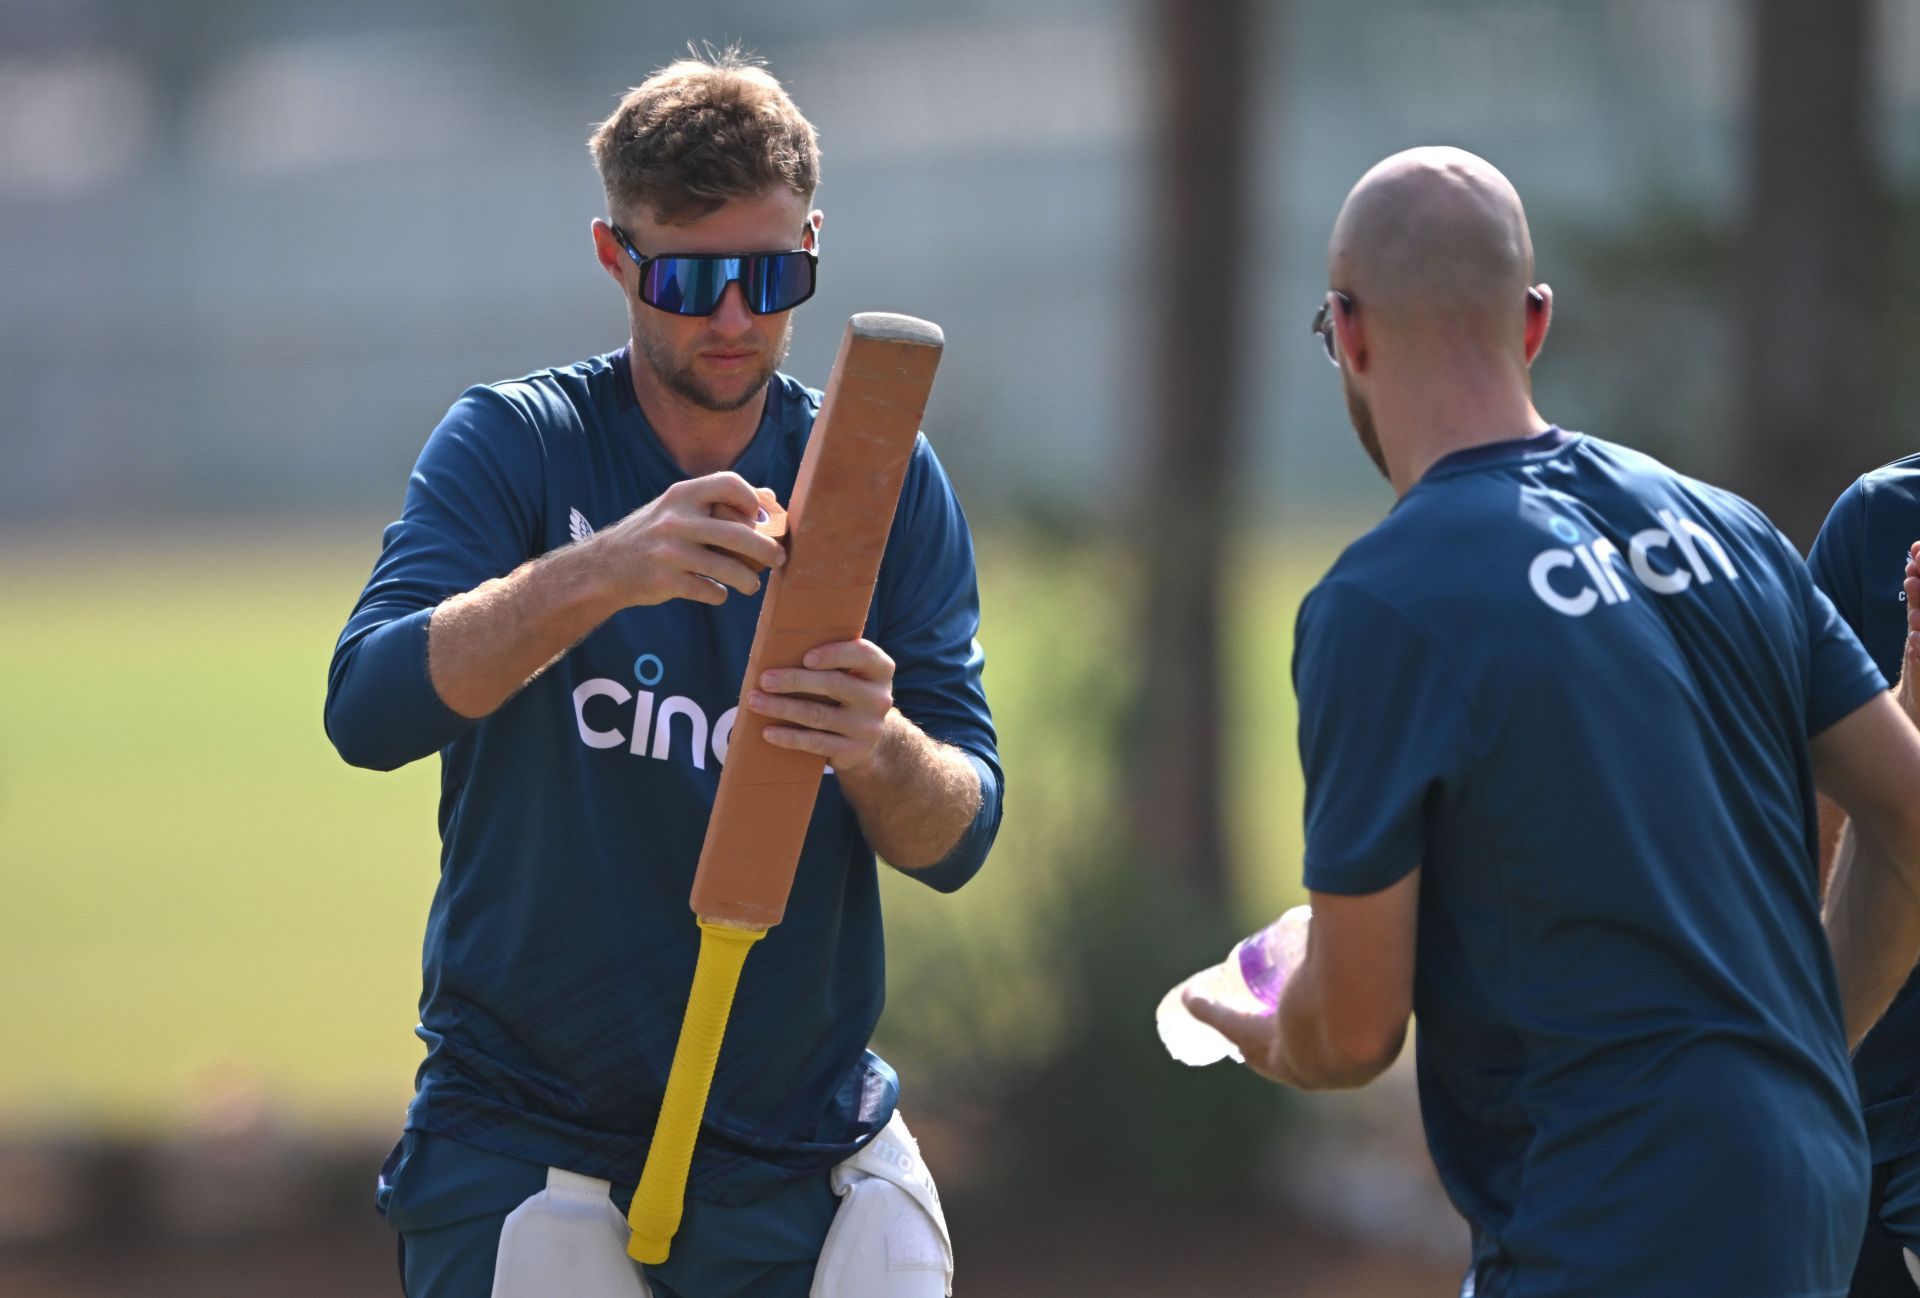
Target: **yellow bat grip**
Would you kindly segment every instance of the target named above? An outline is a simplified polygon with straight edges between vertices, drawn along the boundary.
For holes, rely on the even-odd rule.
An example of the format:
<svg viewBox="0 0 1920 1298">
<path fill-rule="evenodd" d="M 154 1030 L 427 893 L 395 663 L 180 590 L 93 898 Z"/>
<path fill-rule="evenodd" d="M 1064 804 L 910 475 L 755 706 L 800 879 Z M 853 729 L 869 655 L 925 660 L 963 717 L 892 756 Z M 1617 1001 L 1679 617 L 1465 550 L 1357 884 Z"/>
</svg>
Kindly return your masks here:
<svg viewBox="0 0 1920 1298">
<path fill-rule="evenodd" d="M 742 968 L 751 946 L 765 935 L 766 930 L 744 929 L 700 920 L 701 939 L 692 986 L 652 1143 L 628 1215 L 631 1234 L 627 1252 L 645 1265 L 666 1262 L 671 1241 L 680 1226 L 692 1155 Z"/>
</svg>

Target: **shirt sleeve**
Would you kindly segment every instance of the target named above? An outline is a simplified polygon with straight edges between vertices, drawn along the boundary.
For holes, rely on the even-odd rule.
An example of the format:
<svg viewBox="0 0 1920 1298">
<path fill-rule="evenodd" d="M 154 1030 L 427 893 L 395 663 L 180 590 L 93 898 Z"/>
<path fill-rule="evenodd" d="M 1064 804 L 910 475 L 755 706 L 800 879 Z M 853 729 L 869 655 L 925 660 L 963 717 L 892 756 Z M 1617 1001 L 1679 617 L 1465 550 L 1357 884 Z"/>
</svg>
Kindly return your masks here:
<svg viewBox="0 0 1920 1298">
<path fill-rule="evenodd" d="M 330 669 L 324 718 L 327 734 L 345 760 L 354 765 L 387 771 L 440 750 L 474 723 L 447 708 L 429 680 L 426 630 L 433 610 L 444 599 L 506 574 L 534 555 L 541 532 L 544 466 L 537 438 L 513 404 L 493 388 L 475 387 L 462 396 L 430 436 L 410 476 L 401 518 L 385 530 L 381 554 L 336 646 Z"/>
<path fill-rule="evenodd" d="M 1887 683 L 1856 633 L 1795 554 L 1783 537 L 1782 543 L 1803 604 L 1808 641 L 1805 733 L 1812 738 L 1886 689 Z"/>
<path fill-rule="evenodd" d="M 1837 613 L 1858 636 L 1863 634 L 1864 585 L 1866 570 L 1866 504 L 1864 480 L 1856 480 L 1837 499 L 1807 555 L 1806 564 L 1817 587 L 1828 597 Z"/>
<path fill-rule="evenodd" d="M 904 873 L 941 891 L 952 891 L 970 879 L 984 863 L 1001 821 L 1004 783 L 995 730 L 982 683 L 985 656 L 977 638 L 980 618 L 973 543 L 960 504 L 929 442 L 922 436 L 916 444 L 880 571 L 870 636 L 895 662 L 894 697 L 898 710 L 930 737 L 960 749 L 971 761 L 980 780 L 981 806 L 957 845 L 938 864 Z"/>
<path fill-rule="evenodd" d="M 1471 770 L 1472 744 L 1465 700 L 1437 645 L 1417 626 L 1373 594 L 1343 583 L 1322 583 L 1302 604 L 1296 627 L 1293 672 L 1299 710 L 1299 746 L 1305 778 L 1305 884 L 1311 891 L 1360 896 L 1387 888 L 1423 863 L 1430 812 L 1448 792 L 1463 786 Z"/>
</svg>

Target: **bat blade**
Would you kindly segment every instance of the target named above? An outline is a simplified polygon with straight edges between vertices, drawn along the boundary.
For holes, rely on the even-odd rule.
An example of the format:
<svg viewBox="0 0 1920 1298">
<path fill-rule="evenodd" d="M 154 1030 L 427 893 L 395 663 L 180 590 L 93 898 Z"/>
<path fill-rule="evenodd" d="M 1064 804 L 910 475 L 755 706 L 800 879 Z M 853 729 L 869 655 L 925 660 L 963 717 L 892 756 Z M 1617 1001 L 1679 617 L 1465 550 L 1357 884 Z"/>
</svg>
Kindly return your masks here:
<svg viewBox="0 0 1920 1298">
<path fill-rule="evenodd" d="M 763 736 L 766 720 L 745 707 L 745 695 L 768 669 L 800 666 L 804 653 L 822 644 L 861 636 L 891 525 L 944 342 L 939 326 L 907 316 L 863 312 L 848 322 L 787 510 L 788 561 L 770 577 L 743 683 L 742 697 L 690 899 L 697 916 L 738 927 L 767 928 L 781 921 L 825 765 L 823 757 L 771 746 Z"/>
</svg>

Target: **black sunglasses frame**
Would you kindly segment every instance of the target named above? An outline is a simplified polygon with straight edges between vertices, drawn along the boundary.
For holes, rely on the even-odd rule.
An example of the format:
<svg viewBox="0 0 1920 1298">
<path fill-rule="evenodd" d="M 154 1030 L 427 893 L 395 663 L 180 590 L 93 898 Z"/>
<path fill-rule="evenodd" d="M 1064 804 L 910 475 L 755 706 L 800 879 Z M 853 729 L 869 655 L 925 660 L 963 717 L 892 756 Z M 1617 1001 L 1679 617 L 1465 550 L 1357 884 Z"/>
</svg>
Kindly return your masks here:
<svg viewBox="0 0 1920 1298">
<path fill-rule="evenodd" d="M 1320 337 L 1329 362 L 1337 368 L 1339 364 L 1332 313 L 1329 309 L 1329 299 L 1338 300 L 1342 309 L 1350 314 L 1356 305 L 1353 296 L 1337 290 L 1331 290 L 1328 296 L 1323 298 L 1313 318 L 1311 332 Z"/>
<path fill-rule="evenodd" d="M 770 311 L 758 311 L 751 301 L 746 302 L 747 310 L 756 315 L 777 314 L 794 309 L 810 299 L 817 290 L 818 252 L 814 249 L 800 248 L 768 252 L 709 254 L 665 254 L 650 256 L 639 253 L 631 239 L 621 227 L 609 220 L 607 226 L 642 273 L 651 262 L 676 259 L 693 260 L 730 260 L 803 254 L 809 259 L 810 283 L 806 293 L 791 303 Z M 711 315 L 719 306 L 718 298 L 708 311 L 699 313 L 672 310 L 648 299 L 643 292 L 636 290 L 636 296 L 645 304 L 664 313 L 691 318 L 700 318 Z M 740 281 L 730 279 L 729 284 Z"/>
</svg>

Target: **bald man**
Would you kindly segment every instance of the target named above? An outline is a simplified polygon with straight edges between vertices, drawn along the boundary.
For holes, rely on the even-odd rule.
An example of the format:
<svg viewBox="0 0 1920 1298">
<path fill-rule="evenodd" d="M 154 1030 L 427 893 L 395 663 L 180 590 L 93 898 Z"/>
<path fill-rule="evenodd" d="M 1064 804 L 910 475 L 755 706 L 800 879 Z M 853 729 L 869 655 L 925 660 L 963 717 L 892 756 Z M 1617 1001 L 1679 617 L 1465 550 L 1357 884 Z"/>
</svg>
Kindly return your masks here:
<svg viewBox="0 0 1920 1298">
<path fill-rule="evenodd" d="M 1331 286 L 1316 324 L 1341 373 L 1355 430 L 1399 500 L 1386 519 L 1348 549 L 1300 608 L 1293 661 L 1307 789 L 1305 874 L 1313 915 L 1305 957 L 1285 982 L 1277 1016 L 1248 1016 L 1198 997 L 1188 1002 L 1268 1077 L 1307 1089 L 1364 1085 L 1395 1060 L 1416 1012 L 1420 1093 L 1429 1146 L 1446 1188 L 1473 1231 L 1465 1293 L 1481 1298 L 1841 1298 L 1867 1205 L 1867 1155 L 1846 1053 L 1887 1004 L 1920 948 L 1920 735 L 1886 695 L 1878 671 L 1782 537 L 1753 506 L 1627 449 L 1550 425 L 1533 407 L 1529 373 L 1553 314 L 1517 194 L 1489 163 L 1454 149 L 1421 149 L 1391 157 L 1363 177 L 1341 211 L 1331 241 Z M 1857 834 L 1822 934 L 1815 858 L 1815 783 L 1851 813 Z"/>
</svg>

